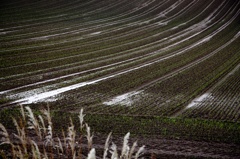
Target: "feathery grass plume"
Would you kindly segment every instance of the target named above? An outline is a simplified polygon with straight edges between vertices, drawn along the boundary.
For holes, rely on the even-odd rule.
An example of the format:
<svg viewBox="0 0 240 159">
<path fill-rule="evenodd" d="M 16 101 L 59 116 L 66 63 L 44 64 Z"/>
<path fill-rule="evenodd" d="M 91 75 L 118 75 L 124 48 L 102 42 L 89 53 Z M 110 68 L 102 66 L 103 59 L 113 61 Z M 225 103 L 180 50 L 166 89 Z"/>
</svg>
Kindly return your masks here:
<svg viewBox="0 0 240 159">
<path fill-rule="evenodd" d="M 66 136 L 64 130 L 62 130 L 63 142 L 64 142 L 65 150 L 67 151 L 68 146 Z"/>
<path fill-rule="evenodd" d="M 43 151 L 43 159 L 48 159 L 48 157 L 47 153 L 45 149 L 43 149 L 44 153 Z"/>
<path fill-rule="evenodd" d="M 25 108 L 28 112 L 28 114 L 27 114 L 29 118 L 28 123 L 29 126 L 27 127 L 30 129 L 34 129 L 36 133 L 37 136 L 41 139 L 42 139 L 42 137 L 39 124 L 32 111 L 30 107 L 25 107 Z"/>
<path fill-rule="evenodd" d="M 2 135 L 3 136 L 5 141 L 4 140 L 1 144 L 0 142 L 0 145 L 7 144 L 11 144 L 10 138 L 8 133 L 5 127 L 0 123 L 0 129 L 3 131 L 0 131 L 0 135 Z"/>
<path fill-rule="evenodd" d="M 13 118 L 13 122 L 15 126 L 17 129 L 18 134 L 15 134 L 13 135 L 19 139 L 24 150 L 24 153 L 27 154 L 27 139 L 25 129 L 25 127 L 20 127 L 15 118 Z"/>
<path fill-rule="evenodd" d="M 84 118 L 86 114 L 83 114 L 83 108 L 81 108 L 80 112 L 78 118 L 79 116 L 80 124 L 80 128 L 81 132 L 84 126 L 83 124 Z"/>
<path fill-rule="evenodd" d="M 109 148 L 109 143 L 112 132 L 110 132 L 107 138 L 105 143 L 104 150 L 103 159 L 106 159 L 108 150 Z"/>
<path fill-rule="evenodd" d="M 4 141 L 0 143 L 0 145 L 7 144 L 9 144 L 11 147 L 12 154 L 13 158 L 16 156 L 17 152 L 16 153 L 14 144 L 11 143 L 13 142 L 11 142 L 9 134 L 4 126 L 0 123 L 0 129 L 3 131 L 0 131 L 0 135 L 3 136 Z"/>
<path fill-rule="evenodd" d="M 38 146 L 35 141 L 31 140 L 32 146 L 31 151 L 32 149 L 32 154 L 34 159 L 41 159 L 41 154 L 39 150 Z"/>
<path fill-rule="evenodd" d="M 53 126 L 51 116 L 49 105 L 47 103 L 47 111 L 46 109 L 42 110 L 42 112 L 45 116 L 46 120 L 47 118 L 48 123 L 47 134 L 45 138 L 46 140 L 46 144 L 45 144 L 46 146 L 49 142 L 52 147 L 54 145 L 53 136 L 53 130 L 52 132 Z"/>
<path fill-rule="evenodd" d="M 90 128 L 87 123 L 86 125 L 87 137 L 86 135 L 88 142 L 88 148 L 89 152 L 92 146 L 93 135 L 91 136 Z"/>
<path fill-rule="evenodd" d="M 23 106 L 21 105 L 20 107 L 22 118 L 25 123 L 26 119 L 26 118 Z"/>
<path fill-rule="evenodd" d="M 25 154 L 22 153 L 22 150 L 20 146 L 18 145 L 19 146 L 15 146 L 15 149 L 13 155 L 12 153 L 13 158 L 16 158 L 23 159 L 28 157 L 24 156 L 28 154 L 23 155 Z"/>
<path fill-rule="evenodd" d="M 62 154 L 63 152 L 63 147 L 59 137 L 57 138 L 58 142 L 58 145 L 57 148 L 58 146 L 61 151 Z"/>
<path fill-rule="evenodd" d="M 118 159 L 118 155 L 117 148 L 116 143 L 115 145 L 112 141 L 111 149 L 110 153 L 112 154 L 111 157 L 111 159 Z"/>
<path fill-rule="evenodd" d="M 145 145 L 141 146 L 143 147 L 140 147 L 135 156 L 135 159 L 136 159 L 141 155 L 142 155 L 145 148 Z"/>
<path fill-rule="evenodd" d="M 43 109 L 43 113 L 46 117 L 48 121 L 48 124 L 52 127 L 53 127 L 51 117 L 49 105 L 47 105 L 47 110 L 45 109 L 44 111 Z"/>
<path fill-rule="evenodd" d="M 42 125 L 42 129 L 43 129 L 45 136 L 46 134 L 46 128 L 45 123 L 41 115 L 38 116 L 38 117 Z"/>
<path fill-rule="evenodd" d="M 128 141 L 130 136 L 130 132 L 128 132 L 124 137 L 123 146 L 122 148 L 122 152 L 120 158 L 126 158 L 128 156 L 129 150 Z"/>
<path fill-rule="evenodd" d="M 71 125 L 72 126 L 68 127 L 68 135 L 66 139 L 67 143 L 70 147 L 72 152 L 72 157 L 75 158 L 76 156 L 75 145 L 76 131 L 74 130 L 74 126 L 71 118 L 70 117 Z"/>
<path fill-rule="evenodd" d="M 53 137 L 52 133 L 52 129 L 50 125 L 48 127 L 48 133 L 46 137 L 45 136 L 45 140 L 44 143 L 45 141 L 45 146 L 49 144 L 51 145 L 49 146 L 53 146 L 54 145 L 52 135 Z"/>
<path fill-rule="evenodd" d="M 14 124 L 17 130 L 17 133 L 20 134 L 21 132 L 21 130 L 19 129 L 21 129 L 17 122 L 15 118 L 12 118 Z"/>
<path fill-rule="evenodd" d="M 23 122 L 24 119 L 18 122 L 14 117 L 13 122 L 17 129 L 17 134 L 13 134 L 20 140 L 20 144 L 16 145 L 11 143 L 9 135 L 5 127 L 0 123 L 0 133 L 4 138 L 4 142 L 0 143 L 0 145 L 5 144 L 10 144 L 12 149 L 12 158 L 27 158 L 31 157 L 35 159 L 39 159 L 42 157 L 46 159 L 49 158 L 48 154 L 48 150 L 45 149 L 44 144 L 42 149 L 43 155 L 39 150 L 38 146 L 35 141 L 28 139 L 26 132 L 26 124 L 30 129 L 34 129 L 39 138 L 41 134 L 41 128 L 38 121 L 35 117 L 32 111 L 29 107 L 26 107 L 27 112 L 26 113 L 27 120 Z M 75 131 L 72 119 L 70 117 L 70 126 L 68 127 L 67 138 L 65 135 L 64 131 L 62 131 L 65 148 L 66 155 L 74 159 L 76 158 L 76 131 Z M 64 148 L 59 138 L 57 138 L 59 144 L 55 145 L 53 140 L 52 125 L 50 113 L 49 108 L 45 110 L 45 114 L 48 119 L 48 124 L 45 146 L 49 143 L 57 149 L 57 156 L 60 157 L 59 149 L 64 155 Z M 128 144 L 130 135 L 129 131 L 124 137 L 122 151 L 120 159 L 131 159 L 137 145 L 135 141 L 131 149 L 131 151 Z M 117 147 L 113 142 L 111 147 L 109 149 L 109 144 L 112 133 L 109 134 L 106 140 L 104 148 L 103 159 L 106 159 L 108 151 L 111 153 L 111 159 L 119 159 L 118 154 Z M 89 153 L 88 155 L 88 159 L 96 159 L 96 150 L 92 147 L 93 135 L 91 135 L 89 124 L 85 124 L 86 128 Z M 137 152 L 134 158 L 137 159 L 141 155 L 143 151 L 145 146 L 142 146 Z M 42 116 L 38 116 L 43 127 L 46 129 Z M 84 116 L 82 109 L 79 116 L 81 122 Z M 30 144 L 31 149 L 27 150 L 27 143 L 31 143 Z M 51 155 L 50 159 L 54 157 L 53 151 L 51 151 Z M 81 146 L 79 151 L 80 159 L 81 153 Z M 21 108 L 22 113 L 24 113 L 22 106 Z M 32 153 L 33 153 L 29 156 L 28 153 Z"/>
<path fill-rule="evenodd" d="M 88 155 L 87 159 L 96 159 L 96 152 L 94 147 L 93 149 L 91 149 Z"/>
<path fill-rule="evenodd" d="M 130 150 L 129 157 L 127 158 L 131 159 L 135 149 L 137 145 L 137 141 L 136 140 L 133 144 L 132 148 Z"/>
</svg>

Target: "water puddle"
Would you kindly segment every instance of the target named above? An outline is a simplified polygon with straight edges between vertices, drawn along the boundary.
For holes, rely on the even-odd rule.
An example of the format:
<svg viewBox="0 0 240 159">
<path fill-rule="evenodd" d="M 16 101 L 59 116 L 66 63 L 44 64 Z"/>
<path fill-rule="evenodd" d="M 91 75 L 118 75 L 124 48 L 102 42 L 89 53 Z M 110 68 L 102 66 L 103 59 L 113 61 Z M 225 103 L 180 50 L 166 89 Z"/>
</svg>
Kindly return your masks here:
<svg viewBox="0 0 240 159">
<path fill-rule="evenodd" d="M 140 96 L 137 96 L 143 91 L 133 91 L 133 92 L 122 94 L 124 95 L 120 95 L 108 101 L 103 103 L 103 104 L 108 105 L 117 105 L 130 106 L 136 101 L 138 100 Z"/>
<path fill-rule="evenodd" d="M 186 109 L 191 108 L 204 101 L 211 97 L 212 97 L 210 93 L 206 93 L 198 97 L 193 100 L 192 101 L 189 105 L 188 103 L 188 107 L 187 105 Z"/>
</svg>

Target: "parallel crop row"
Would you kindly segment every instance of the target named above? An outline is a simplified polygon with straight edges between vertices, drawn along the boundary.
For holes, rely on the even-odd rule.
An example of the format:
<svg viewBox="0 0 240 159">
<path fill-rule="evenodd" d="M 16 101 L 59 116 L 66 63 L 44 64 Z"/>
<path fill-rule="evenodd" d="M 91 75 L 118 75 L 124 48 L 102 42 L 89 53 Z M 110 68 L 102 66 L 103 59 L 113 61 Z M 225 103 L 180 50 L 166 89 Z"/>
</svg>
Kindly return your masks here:
<svg viewBox="0 0 240 159">
<path fill-rule="evenodd" d="M 239 76 L 239 65 L 231 72 L 221 81 L 215 85 L 211 91 L 208 91 L 206 97 L 201 101 L 195 103 L 197 104 L 193 107 L 188 109 L 182 113 L 182 116 L 187 117 L 194 117 L 210 119 L 226 120 L 233 121 L 238 121 L 240 117 L 239 108 L 239 90 L 240 92 L 239 83 L 240 83 Z"/>
<path fill-rule="evenodd" d="M 239 45 L 240 37 L 240 2 L 236 0 L 184 0 L 180 1 L 170 0 L 134 0 L 130 1 L 122 0 L 114 0 L 68 1 L 62 0 L 58 2 L 44 1 L 32 1 L 28 3 L 6 2 L 0 8 L 0 102 L 2 108 L 22 104 L 43 104 L 49 101 L 56 109 L 67 110 L 78 110 L 80 105 L 87 111 L 93 113 L 143 115 L 152 115 L 175 116 L 181 115 L 189 117 L 205 117 L 201 115 L 207 112 L 212 112 L 206 117 L 212 119 L 233 120 L 239 120 L 239 105 L 224 106 L 229 99 L 238 98 L 236 89 L 230 90 L 225 94 L 218 94 L 213 100 L 220 98 L 220 102 L 215 102 L 214 109 L 210 106 L 205 105 L 188 109 L 187 105 L 196 97 L 202 94 L 227 75 L 234 68 L 239 65 L 240 50 Z M 228 109 L 228 115 L 220 113 Z M 237 81 L 233 80 L 231 85 L 237 85 Z M 233 76 L 239 78 L 238 74 Z"/>
</svg>

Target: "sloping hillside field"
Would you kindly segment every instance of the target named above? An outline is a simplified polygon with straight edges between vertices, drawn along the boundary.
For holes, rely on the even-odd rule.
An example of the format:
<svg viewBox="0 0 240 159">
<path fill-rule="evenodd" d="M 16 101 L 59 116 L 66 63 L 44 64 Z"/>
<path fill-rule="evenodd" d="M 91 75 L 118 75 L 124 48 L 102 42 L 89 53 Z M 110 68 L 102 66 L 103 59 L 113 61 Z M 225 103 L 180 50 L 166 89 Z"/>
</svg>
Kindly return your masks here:
<svg viewBox="0 0 240 159">
<path fill-rule="evenodd" d="M 112 131 L 117 134 L 125 134 L 128 130 L 137 135 L 147 136 L 153 140 L 141 140 L 144 144 L 149 146 L 149 153 L 167 157 L 177 155 L 182 157 L 217 158 L 240 158 L 240 0 L 70 0 L 49 1 L 25 0 L 6 0 L 0 4 L 0 122 L 7 124 L 12 120 L 7 118 L 18 113 L 18 105 L 29 106 L 37 111 L 48 104 L 53 112 L 56 124 L 61 126 L 61 122 L 68 121 L 70 113 L 78 113 L 81 107 L 89 115 L 88 122 L 95 126 L 95 132 L 106 133 Z M 189 151 L 178 148 L 165 146 L 168 144 L 197 146 L 201 153 L 188 147 Z M 187 143 L 182 139 L 194 142 L 211 142 L 215 147 L 211 149 L 204 149 L 207 144 Z M 168 139 L 159 145 L 153 142 L 162 142 L 161 138 Z"/>
</svg>

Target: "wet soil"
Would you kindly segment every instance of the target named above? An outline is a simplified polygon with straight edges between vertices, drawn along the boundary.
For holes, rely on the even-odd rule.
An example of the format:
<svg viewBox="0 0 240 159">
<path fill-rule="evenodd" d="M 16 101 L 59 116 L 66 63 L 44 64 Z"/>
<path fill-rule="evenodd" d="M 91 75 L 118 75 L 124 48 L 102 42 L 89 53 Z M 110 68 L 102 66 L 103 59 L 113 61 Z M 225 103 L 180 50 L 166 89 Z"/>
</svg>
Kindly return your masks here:
<svg viewBox="0 0 240 159">
<path fill-rule="evenodd" d="M 138 141 L 139 148 L 140 147 L 145 144 L 145 151 L 143 156 L 141 157 L 155 159 L 153 158 L 166 159 L 196 159 L 239 159 L 240 157 L 240 145 L 233 144 L 219 143 L 210 142 L 194 141 L 182 140 L 172 139 L 168 139 L 160 138 L 156 136 L 153 136 L 148 138 L 144 137 L 134 137 L 130 139 L 130 145 L 129 143 L 130 147 L 134 141 Z M 98 149 L 102 149 L 106 138 L 103 138 L 99 136 L 95 136 L 94 138 L 94 142 L 93 146 L 98 150 L 96 151 L 102 151 Z M 121 147 L 123 138 L 121 137 L 114 137 L 113 135 L 113 142 L 117 144 L 120 148 Z"/>
<path fill-rule="evenodd" d="M 149 137 L 130 137 L 130 145 L 129 143 L 130 147 L 134 141 L 138 141 L 138 146 L 140 147 L 145 144 L 145 152 L 143 156 L 144 158 L 175 159 L 188 159 L 192 158 L 201 159 L 240 159 L 240 145 L 236 144 L 226 143 L 206 142 L 202 141 L 194 141 L 175 139 L 170 139 L 160 138 L 157 136 L 153 136 Z M 98 147 L 99 143 L 103 145 L 105 141 L 102 137 L 96 136 L 93 138 L 94 142 L 93 147 Z M 119 146 L 123 145 L 122 144 L 123 137 L 114 137 L 114 134 L 113 137 L 113 142 L 117 144 Z"/>
</svg>

